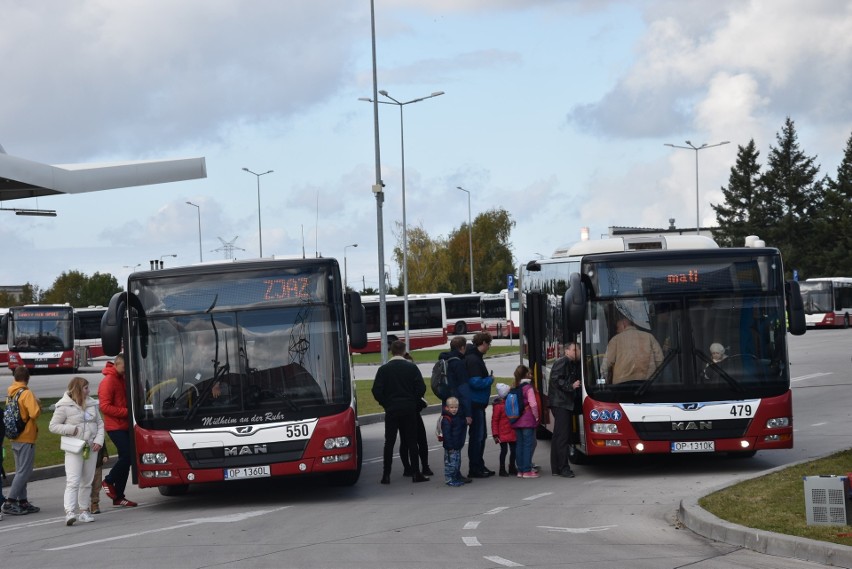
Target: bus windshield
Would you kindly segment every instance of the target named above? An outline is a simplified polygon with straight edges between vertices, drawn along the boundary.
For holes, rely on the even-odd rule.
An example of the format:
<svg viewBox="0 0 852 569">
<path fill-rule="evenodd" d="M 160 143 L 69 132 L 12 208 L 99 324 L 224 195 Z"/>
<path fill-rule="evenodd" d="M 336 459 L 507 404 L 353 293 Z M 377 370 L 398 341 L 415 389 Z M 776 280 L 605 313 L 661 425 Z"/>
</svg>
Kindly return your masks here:
<svg viewBox="0 0 852 569">
<path fill-rule="evenodd" d="M 790 388 L 785 343 L 785 308 L 777 287 L 784 287 L 779 263 L 769 256 L 723 260 L 655 263 L 653 267 L 630 263 L 592 263 L 584 265 L 584 271 L 595 285 L 587 316 L 583 347 L 586 387 L 591 396 L 598 400 L 617 402 L 718 401 L 772 396 L 784 393 Z M 635 366 L 624 365 L 632 359 L 638 360 Z"/>
<path fill-rule="evenodd" d="M 180 278 L 134 283 L 145 312 L 131 317 L 131 328 L 148 333 L 133 333 L 133 390 L 135 417 L 142 428 L 180 429 L 280 422 L 339 413 L 351 405 L 352 395 L 341 303 L 327 302 L 323 290 L 327 270 L 322 268 L 306 273 L 279 275 L 272 279 L 266 274 L 218 283 L 216 275 L 194 276 L 194 294 Z M 197 282 L 209 278 L 210 283 Z"/>
<path fill-rule="evenodd" d="M 835 305 L 830 282 L 823 281 L 809 282 L 800 282 L 800 289 L 805 310 L 807 314 L 825 313 L 834 311 Z"/>
<path fill-rule="evenodd" d="M 44 311 L 24 309 L 15 311 L 11 327 L 9 342 L 14 350 L 21 353 L 44 352 L 59 352 L 73 349 L 73 325 L 70 308 L 66 311 L 52 310 Z"/>
</svg>

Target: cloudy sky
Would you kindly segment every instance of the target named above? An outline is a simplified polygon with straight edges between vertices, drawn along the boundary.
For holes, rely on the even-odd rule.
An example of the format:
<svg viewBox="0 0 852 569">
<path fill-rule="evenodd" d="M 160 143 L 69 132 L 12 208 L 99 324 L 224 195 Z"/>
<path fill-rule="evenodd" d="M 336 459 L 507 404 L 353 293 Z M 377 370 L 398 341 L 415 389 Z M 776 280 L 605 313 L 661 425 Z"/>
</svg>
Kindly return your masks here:
<svg viewBox="0 0 852 569">
<path fill-rule="evenodd" d="M 443 90 L 447 94 L 404 107 L 407 221 L 440 237 L 468 222 L 467 197 L 457 186 L 472 192 L 472 216 L 497 206 L 507 209 L 517 223 L 510 238 L 517 263 L 577 240 L 584 225 L 596 239 L 613 225 L 651 227 L 695 226 L 695 152 L 664 147 L 664 143 L 732 143 L 699 152 L 701 225 L 715 222 L 709 203 L 719 203 L 739 146 L 754 139 L 763 161 L 788 115 L 795 121 L 802 150 L 816 157 L 822 174 L 835 175 L 852 126 L 852 3 L 845 0 L 620 1 L 590 0 L 375 0 L 378 87 L 403 102 Z M 241 170 L 275 171 L 260 178 L 263 254 L 343 257 L 346 248 L 349 283 L 378 285 L 377 210 L 371 187 L 375 178 L 373 106 L 358 99 L 373 95 L 369 0 L 39 0 L 0 0 L 0 52 L 4 54 L 0 142 L 9 155 L 52 164 L 205 156 L 207 179 L 137 188 L 6 202 L 2 206 L 57 209 L 58 218 L 23 217 L 0 211 L 0 240 L 3 244 L 0 285 L 34 283 L 46 289 L 63 270 L 112 272 L 121 282 L 135 265 L 163 257 L 168 266 L 199 261 L 197 210 L 184 202 L 200 204 L 204 261 L 222 257 L 221 240 L 234 242 L 238 259 L 259 255 L 257 178 Z M 399 107 L 379 105 L 381 159 L 386 195 L 383 209 L 385 253 L 388 265 L 402 213 Z"/>
</svg>

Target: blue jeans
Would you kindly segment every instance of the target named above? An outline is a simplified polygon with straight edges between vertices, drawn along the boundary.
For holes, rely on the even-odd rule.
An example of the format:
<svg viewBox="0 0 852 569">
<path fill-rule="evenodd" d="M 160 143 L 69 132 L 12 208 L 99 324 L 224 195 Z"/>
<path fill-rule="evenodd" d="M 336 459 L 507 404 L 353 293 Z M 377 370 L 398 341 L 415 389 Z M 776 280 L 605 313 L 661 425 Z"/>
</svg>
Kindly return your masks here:
<svg viewBox="0 0 852 569">
<path fill-rule="evenodd" d="M 535 444 L 535 428 L 520 428 L 515 430 L 517 438 L 516 445 L 516 459 L 518 471 L 522 473 L 532 471 L 532 457 Z"/>
<path fill-rule="evenodd" d="M 125 491 L 131 466 L 131 459 L 130 436 L 128 431 L 122 430 L 108 431 L 109 437 L 116 446 L 118 457 L 116 462 L 108 474 L 104 478 L 105 481 L 111 484 L 115 487 L 117 494 L 116 499 L 121 499 L 125 497 Z"/>
<path fill-rule="evenodd" d="M 444 470 L 445 482 L 449 483 L 450 482 L 461 480 L 460 470 L 461 456 L 460 449 L 444 449 Z"/>
<path fill-rule="evenodd" d="M 484 473 L 485 469 L 484 457 L 485 443 L 487 437 L 486 426 L 486 412 L 485 407 L 473 405 L 471 410 L 472 418 L 472 422 L 469 427 L 469 441 L 468 446 L 469 472 L 480 474 Z"/>
</svg>

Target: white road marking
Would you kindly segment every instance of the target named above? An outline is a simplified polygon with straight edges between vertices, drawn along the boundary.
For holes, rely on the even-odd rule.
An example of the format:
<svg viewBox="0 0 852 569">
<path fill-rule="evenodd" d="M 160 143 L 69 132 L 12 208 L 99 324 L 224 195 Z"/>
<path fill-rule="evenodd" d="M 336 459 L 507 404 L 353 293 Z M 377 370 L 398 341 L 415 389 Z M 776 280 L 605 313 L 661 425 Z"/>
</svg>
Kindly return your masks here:
<svg viewBox="0 0 852 569">
<path fill-rule="evenodd" d="M 477 529 L 480 523 L 479 521 L 468 521 L 463 527 L 464 530 L 473 530 Z"/>
<path fill-rule="evenodd" d="M 818 427 L 823 426 L 827 424 L 827 422 L 819 422 L 821 423 L 812 424 L 811 427 Z"/>
<path fill-rule="evenodd" d="M 510 567 L 523 567 L 523 565 L 509 560 L 498 556 L 485 556 L 484 559 L 485 559 L 503 566 Z"/>
<path fill-rule="evenodd" d="M 547 496 L 551 495 L 554 493 L 552 492 L 544 492 L 546 493 L 542 493 L 523 498 L 524 501 L 530 501 Z"/>
<path fill-rule="evenodd" d="M 467 537 L 462 537 L 463 543 L 467 546 L 473 547 L 474 546 L 481 546 L 481 544 L 475 536 L 468 537 L 466 536 Z"/>
<path fill-rule="evenodd" d="M 617 527 L 617 525 L 609 525 L 607 526 L 602 526 L 582 528 L 567 528 L 563 527 L 541 526 L 537 526 L 538 528 L 547 530 L 551 532 L 557 532 L 579 534 L 602 531 Z"/>
<path fill-rule="evenodd" d="M 814 378 L 825 376 L 834 374 L 832 372 L 819 372 L 791 379 L 791 382 L 796 382 Z"/>
<path fill-rule="evenodd" d="M 507 507 L 498 507 L 491 510 L 484 512 L 483 515 L 494 515 L 499 513 L 509 508 Z"/>
<path fill-rule="evenodd" d="M 132 538 L 148 534 L 166 531 L 170 531 L 204 523 L 230 523 L 237 522 L 254 517 L 271 513 L 292 507 L 290 506 L 285 506 L 278 508 L 249 512 L 205 518 L 190 519 L 176 525 L 139 532 L 110 537 L 98 540 L 94 540 L 86 542 L 76 543 L 70 545 L 46 549 L 46 551 L 57 551 L 76 548 L 113 541 Z"/>
</svg>

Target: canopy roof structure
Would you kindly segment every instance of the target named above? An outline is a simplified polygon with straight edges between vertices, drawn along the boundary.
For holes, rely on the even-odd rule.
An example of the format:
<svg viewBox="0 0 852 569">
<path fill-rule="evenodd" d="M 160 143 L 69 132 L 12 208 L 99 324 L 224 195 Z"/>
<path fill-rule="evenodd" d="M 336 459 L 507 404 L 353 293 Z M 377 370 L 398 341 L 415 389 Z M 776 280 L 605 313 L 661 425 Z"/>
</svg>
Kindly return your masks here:
<svg viewBox="0 0 852 569">
<path fill-rule="evenodd" d="M 0 202 L 19 199 L 65 194 L 71 194 L 182 181 L 207 177 L 205 157 L 177 159 L 138 161 L 97 164 L 76 164 L 48 165 L 8 155 L 0 145 Z"/>
</svg>

